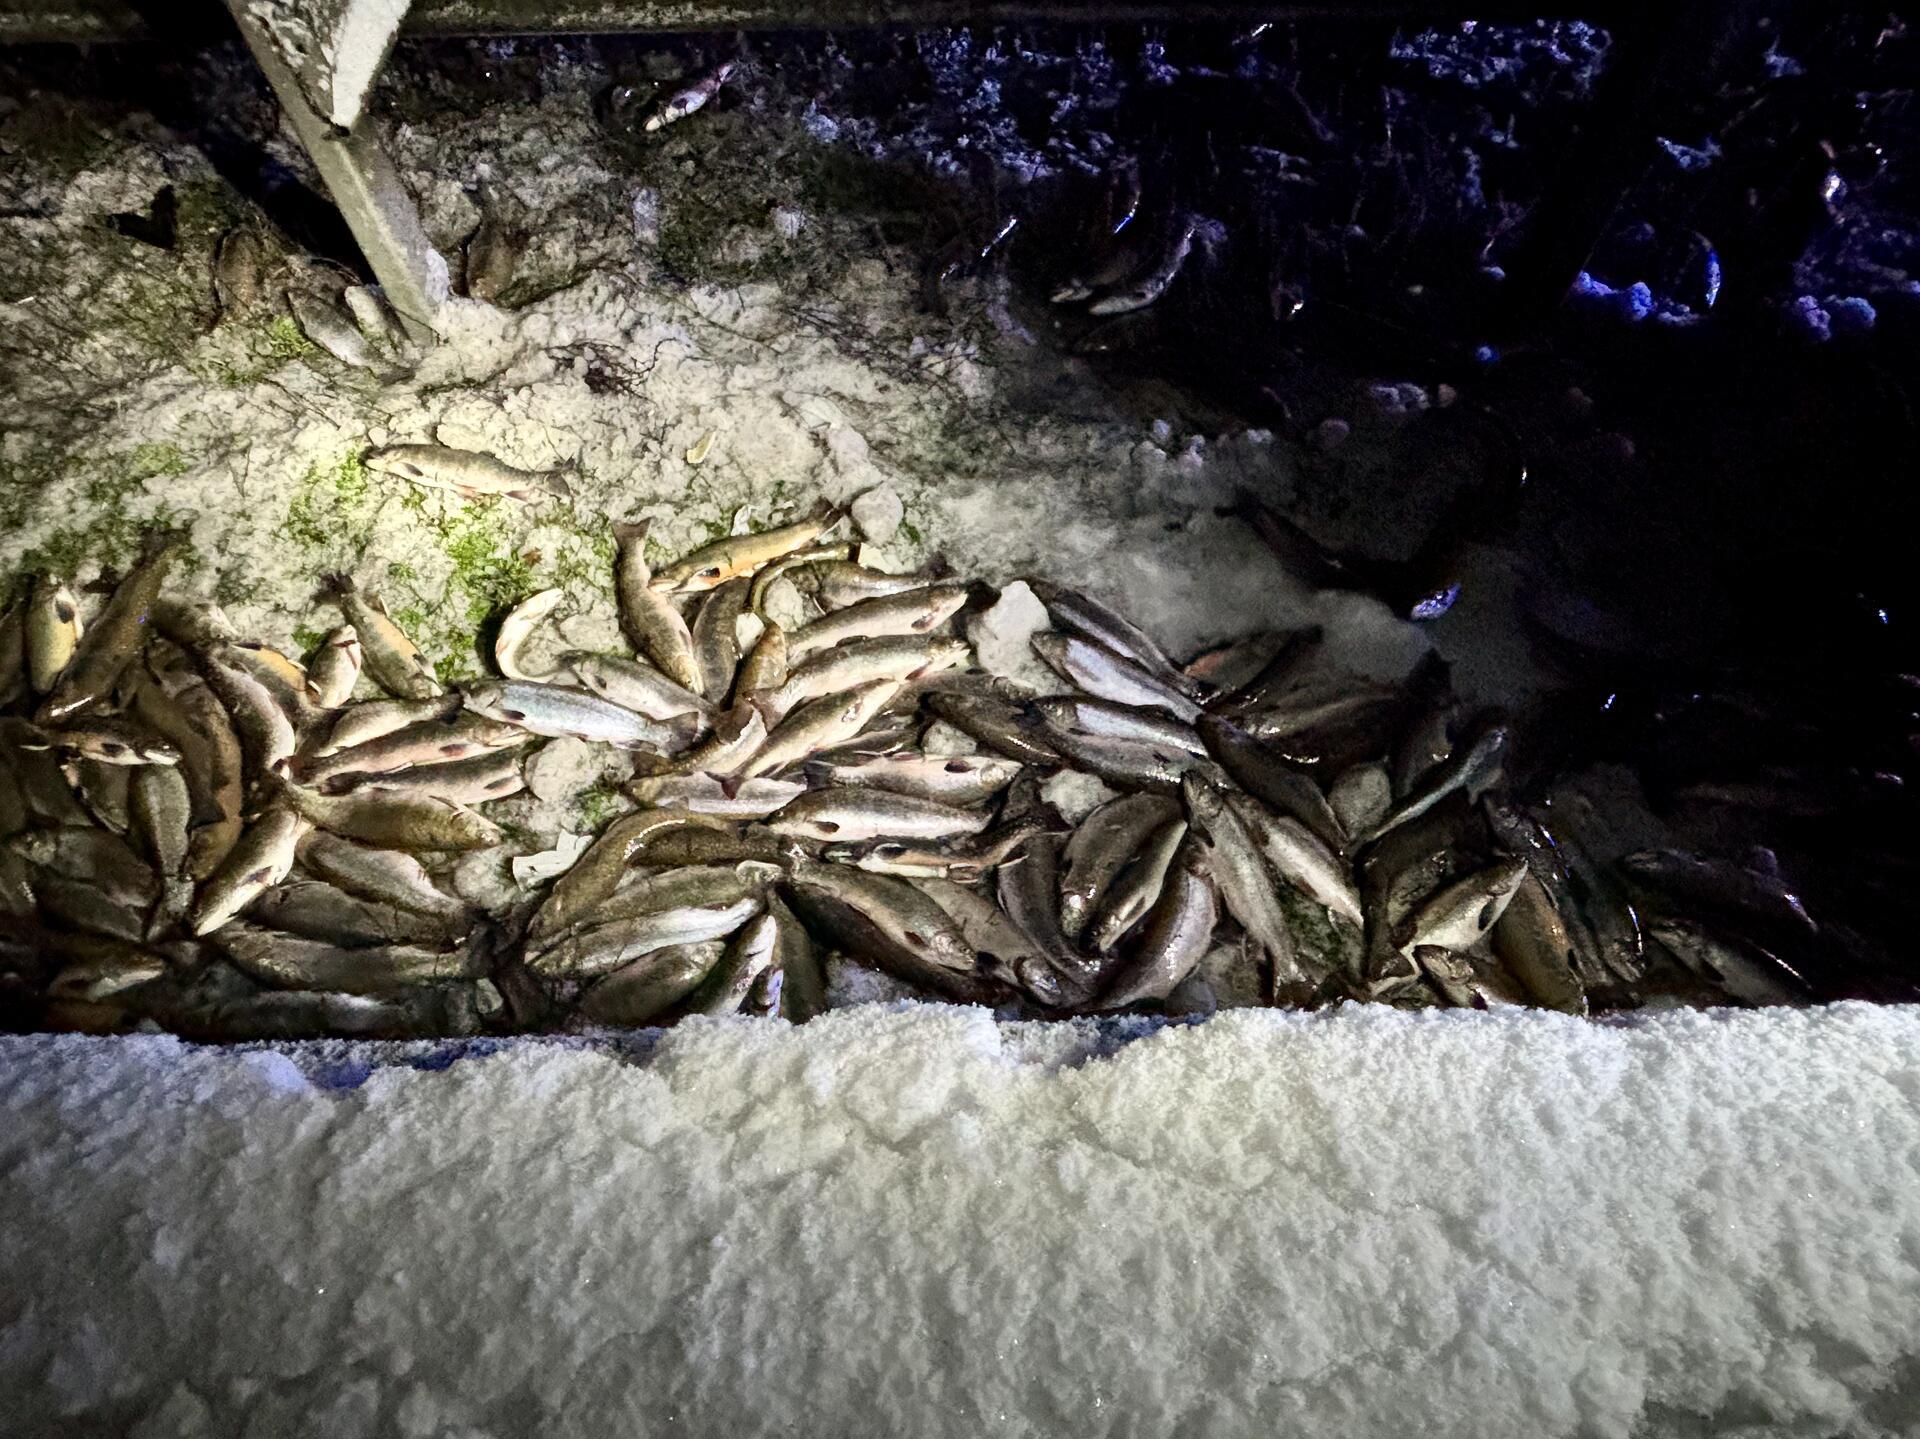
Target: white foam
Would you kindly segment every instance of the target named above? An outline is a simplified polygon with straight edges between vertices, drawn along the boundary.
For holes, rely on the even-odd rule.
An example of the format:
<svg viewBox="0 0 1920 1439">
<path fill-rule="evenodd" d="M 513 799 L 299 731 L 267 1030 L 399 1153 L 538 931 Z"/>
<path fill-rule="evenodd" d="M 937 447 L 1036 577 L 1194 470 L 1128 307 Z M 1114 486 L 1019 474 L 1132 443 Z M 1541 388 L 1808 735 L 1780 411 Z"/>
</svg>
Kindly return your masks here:
<svg viewBox="0 0 1920 1439">
<path fill-rule="evenodd" d="M 998 1026 L 978 1010 L 860 1008 L 806 1026 L 696 1020 L 663 1037 L 647 1062 L 531 1040 L 435 1073 L 385 1066 L 356 1088 L 326 1087 L 330 1047 L 290 1048 L 281 1063 L 154 1038 L 0 1040 L 0 1377 L 9 1433 L 911 1435 L 1407 1435 L 1529 1439 L 1638 1433 L 1910 1434 L 1920 1383 L 1920 1010 L 1845 1006 L 1825 1011 L 1663 1015 L 1631 1026 L 1544 1015 L 1238 1012 L 1134 1042 L 1105 1057 L 1092 1026 Z"/>
</svg>

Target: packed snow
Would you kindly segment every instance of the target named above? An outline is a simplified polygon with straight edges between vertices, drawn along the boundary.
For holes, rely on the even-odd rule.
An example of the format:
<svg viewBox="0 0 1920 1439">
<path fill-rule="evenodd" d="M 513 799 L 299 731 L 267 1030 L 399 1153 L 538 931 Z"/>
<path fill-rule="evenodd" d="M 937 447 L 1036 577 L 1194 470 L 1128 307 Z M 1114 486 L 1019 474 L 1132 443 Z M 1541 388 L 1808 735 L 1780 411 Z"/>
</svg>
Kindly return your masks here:
<svg viewBox="0 0 1920 1439">
<path fill-rule="evenodd" d="M 1920 1388 L 1920 1010 L 1847 1006 L 1821 1011 L 1671 1014 L 1602 1025 L 1540 1013 L 1240 1012 L 1127 1040 L 1128 1027 L 998 1025 L 982 1011 L 927 1007 L 836 1012 L 806 1027 L 709 1021 L 598 1046 L 527 1041 L 466 1051 L 430 1046 L 203 1050 L 168 1039 L 23 1038 L 0 1041 L 0 1378 L 10 1434 L 248 1435 L 1454 1435 L 1485 1439 L 1645 1434 L 1914 1435 Z"/>
</svg>

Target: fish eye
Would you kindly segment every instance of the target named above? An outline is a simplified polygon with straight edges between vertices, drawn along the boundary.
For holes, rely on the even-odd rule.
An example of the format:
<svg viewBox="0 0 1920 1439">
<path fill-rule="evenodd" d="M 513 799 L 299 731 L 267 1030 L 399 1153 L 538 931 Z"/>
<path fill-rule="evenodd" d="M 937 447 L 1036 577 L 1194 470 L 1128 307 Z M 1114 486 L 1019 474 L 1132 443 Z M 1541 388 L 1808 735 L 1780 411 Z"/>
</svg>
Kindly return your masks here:
<svg viewBox="0 0 1920 1439">
<path fill-rule="evenodd" d="M 822 820 L 816 822 L 816 827 L 821 831 L 827 834 L 837 834 L 842 827 L 836 822 Z"/>
<path fill-rule="evenodd" d="M 962 760 L 951 760 L 944 767 L 944 772 L 954 774 L 963 774 L 971 772 L 971 766 Z"/>
<path fill-rule="evenodd" d="M 417 479 L 424 477 L 424 472 L 416 465 L 410 462 L 401 462 L 398 466 L 399 471 L 404 477 Z"/>
<path fill-rule="evenodd" d="M 718 578 L 723 572 L 721 566 L 716 565 L 707 567 L 699 572 L 699 576 L 703 578 Z"/>
<path fill-rule="evenodd" d="M 507 708 L 503 708 L 502 713 L 509 721 L 517 723 L 525 720 L 527 716 L 524 711 Z"/>
<path fill-rule="evenodd" d="M 126 752 L 128 747 L 118 742 L 109 740 L 101 743 L 102 752 L 109 755 L 118 755 Z"/>
</svg>

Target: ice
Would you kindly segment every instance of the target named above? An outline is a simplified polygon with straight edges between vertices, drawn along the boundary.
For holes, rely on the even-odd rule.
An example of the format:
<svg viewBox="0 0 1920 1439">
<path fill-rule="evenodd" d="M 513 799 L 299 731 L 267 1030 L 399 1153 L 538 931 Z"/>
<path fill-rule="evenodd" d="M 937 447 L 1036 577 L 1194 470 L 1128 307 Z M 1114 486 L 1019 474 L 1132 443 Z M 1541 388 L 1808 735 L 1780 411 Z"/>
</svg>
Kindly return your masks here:
<svg viewBox="0 0 1920 1439">
<path fill-rule="evenodd" d="M 1912 1435 L 1920 1368 L 1920 1010 L 1843 1006 L 1817 1011 L 1681 1012 L 1607 1025 L 1548 1015 L 1224 1012 L 1200 1025 L 1002 1025 L 973 1009 L 861 1007 L 804 1026 L 697 1020 L 640 1046 L 528 1040 L 475 1048 L 294 1045 L 276 1053 L 195 1048 L 171 1039 L 13 1038 L 0 1051 L 0 1384 L 9 1436 L 224 1434 L 1408 1435 L 1527 1439 L 1628 1434 Z"/>
</svg>

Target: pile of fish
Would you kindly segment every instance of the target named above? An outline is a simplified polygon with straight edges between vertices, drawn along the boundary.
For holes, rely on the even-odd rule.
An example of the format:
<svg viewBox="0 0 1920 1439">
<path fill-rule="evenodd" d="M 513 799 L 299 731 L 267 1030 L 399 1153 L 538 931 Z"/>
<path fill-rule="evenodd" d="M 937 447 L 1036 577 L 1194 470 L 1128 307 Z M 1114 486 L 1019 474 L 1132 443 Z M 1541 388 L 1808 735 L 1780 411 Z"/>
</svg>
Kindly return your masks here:
<svg viewBox="0 0 1920 1439">
<path fill-rule="evenodd" d="M 1559 817 L 1557 836 L 1501 786 L 1509 729 L 1495 716 L 1464 722 L 1436 661 L 1397 686 L 1353 678 L 1330 665 L 1314 632 L 1257 636 L 1178 665 L 1122 614 L 1077 591 L 1027 580 L 1052 621 L 1031 646 L 1059 682 L 1049 694 L 977 668 L 964 628 L 984 622 L 992 591 L 936 573 L 889 574 L 858 564 L 825 506 L 784 527 L 718 540 L 654 570 L 644 524 L 615 525 L 617 616 L 632 653 L 565 652 L 538 674 L 526 667 L 564 595 L 545 590 L 503 616 L 493 652 L 500 676 L 447 686 L 377 600 L 343 575 L 328 583 L 342 622 L 304 662 L 239 637 L 216 608 L 163 592 L 180 541 L 157 535 L 89 621 L 59 577 L 39 575 L 0 623 L 0 1018 L 7 1027 L 122 1028 L 146 1022 L 192 1035 L 415 1034 L 664 1023 L 691 1013 L 820 1014 L 836 972 L 874 970 L 920 994 L 1034 1015 L 1214 1005 L 1208 975 L 1236 962 L 1269 1003 L 1534 1004 L 1580 1013 L 1641 980 L 1650 958 L 1638 910 L 1613 868 L 1591 861 Z M 505 849 L 506 834 L 483 810 L 520 792 L 534 747 L 562 735 L 629 754 L 633 802 L 533 899 L 482 907 L 450 887 L 461 855 Z M 1654 929 L 1687 964 L 1742 1000 L 1795 998 L 1793 975 L 1677 911 Z M 464 495 L 561 490 L 477 455 L 445 462 L 424 450 L 372 457 L 379 473 L 429 472 Z M 1720 893 L 1698 858 L 1641 855 L 1625 877 L 1694 901 Z M 1064 773 L 1105 798 L 1071 826 L 1046 798 Z M 783 626 L 768 617 L 770 593 L 784 580 L 812 617 Z M 1796 917 L 1750 879 L 1745 902 Z"/>
</svg>

